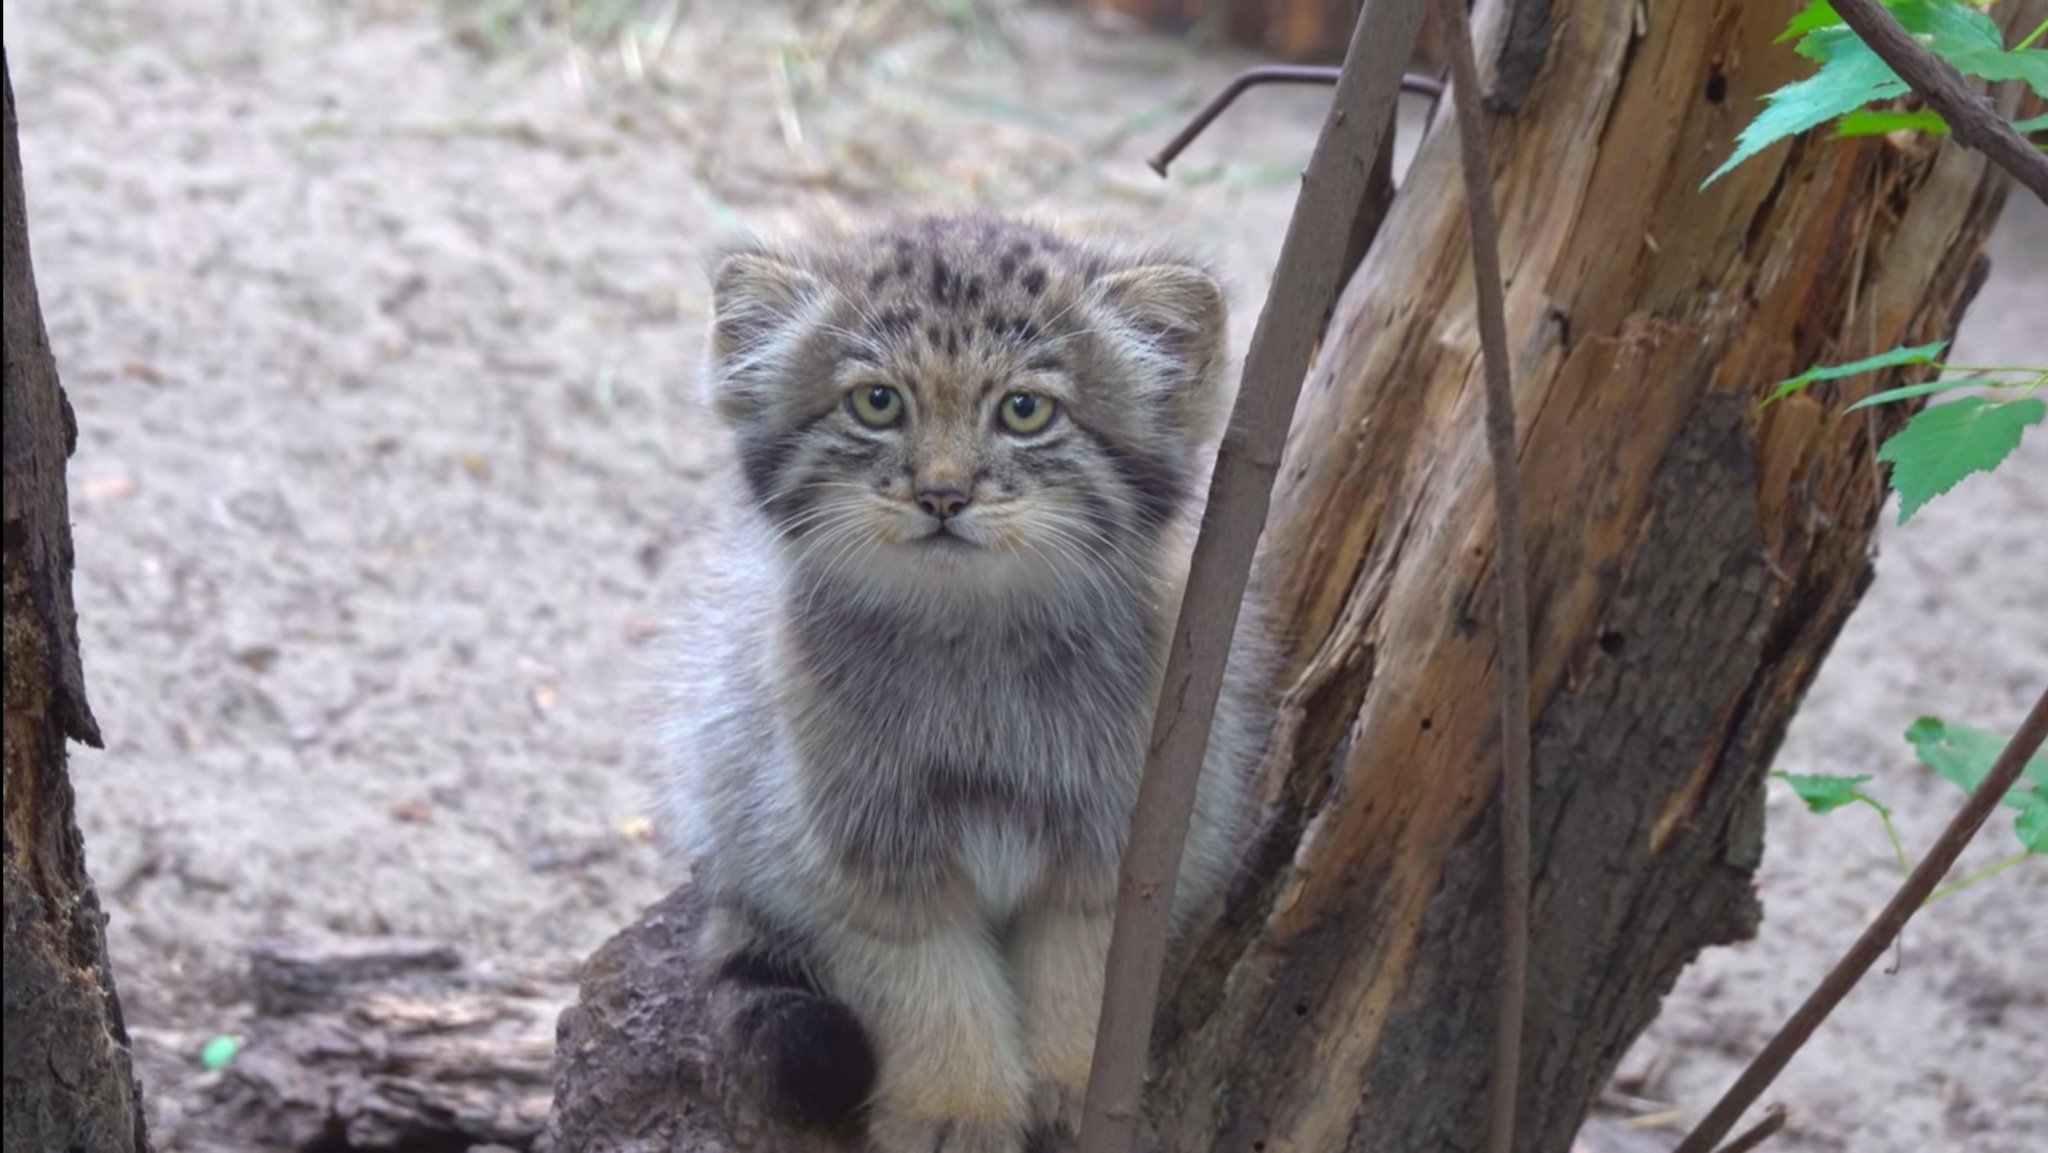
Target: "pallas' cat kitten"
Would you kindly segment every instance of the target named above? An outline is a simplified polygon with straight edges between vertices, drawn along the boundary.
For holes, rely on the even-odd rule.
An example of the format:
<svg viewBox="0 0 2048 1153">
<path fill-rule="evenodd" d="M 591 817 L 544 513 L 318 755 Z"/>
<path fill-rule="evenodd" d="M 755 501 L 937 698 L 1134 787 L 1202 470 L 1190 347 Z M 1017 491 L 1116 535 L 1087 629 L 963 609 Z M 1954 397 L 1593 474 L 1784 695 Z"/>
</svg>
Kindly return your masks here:
<svg viewBox="0 0 2048 1153">
<path fill-rule="evenodd" d="M 859 1124 L 882 1153 L 1016 1153 L 1040 1130 L 1075 1126 L 1091 1060 L 1117 876 L 1186 565 L 1205 457 L 1225 418 L 1226 307 L 1214 277 L 1174 254 L 973 215 L 927 219 L 802 247 L 740 250 L 718 265 L 706 391 L 735 438 L 745 492 L 680 637 L 658 732 L 666 815 L 713 903 L 703 947 L 731 1065 L 769 1113 L 799 1124 Z M 1219 893 L 1243 840 L 1246 778 L 1265 741 L 1259 612 L 1247 605 L 1213 732 L 1175 900 L 1180 924 Z"/>
</svg>

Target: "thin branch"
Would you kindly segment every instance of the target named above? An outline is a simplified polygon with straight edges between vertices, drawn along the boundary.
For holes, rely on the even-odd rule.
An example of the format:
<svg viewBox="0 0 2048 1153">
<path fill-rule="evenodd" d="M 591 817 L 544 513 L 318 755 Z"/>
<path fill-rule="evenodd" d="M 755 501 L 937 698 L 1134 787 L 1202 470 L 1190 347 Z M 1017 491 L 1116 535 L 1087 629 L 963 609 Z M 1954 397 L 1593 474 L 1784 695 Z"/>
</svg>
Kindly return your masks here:
<svg viewBox="0 0 2048 1153">
<path fill-rule="evenodd" d="M 2048 157 L 2034 148 L 1981 97 L 1970 90 L 1959 70 L 1918 42 L 1875 0 L 1835 0 L 1833 8 L 1846 24 L 1948 124 L 1956 140 L 1984 155 L 2030 190 L 2044 203 L 2048 203 Z"/>
<path fill-rule="evenodd" d="M 1294 410 L 1323 321 L 1338 290 L 1346 248 L 1333 240 L 1350 235 L 1385 135 L 1391 131 L 1401 76 L 1419 31 L 1424 0 L 1370 0 L 1357 21 L 1344 68 L 1283 242 L 1271 290 L 1250 343 L 1236 408 L 1219 452 L 1168 659 L 1122 868 L 1102 1005 L 1079 1143 L 1080 1153 L 1129 1153 L 1133 1146 L 1175 884 L 1224 669 Z"/>
<path fill-rule="evenodd" d="M 1764 1141 L 1784 1128 L 1790 1115 L 1782 1104 L 1770 1106 L 1763 1120 L 1721 1148 L 1717 1153 L 1750 1153 L 1761 1145 Z"/>
<path fill-rule="evenodd" d="M 1180 131 L 1146 163 L 1159 175 L 1165 177 L 1170 164 L 1248 89 L 1273 84 L 1336 85 L 1343 71 L 1337 67 L 1294 65 L 1265 65 L 1246 69 L 1233 77 L 1194 113 Z M 1443 91 L 1443 83 L 1433 77 L 1417 73 L 1405 73 L 1401 79 L 1401 91 L 1439 98 Z"/>
<path fill-rule="evenodd" d="M 2048 737 L 2048 690 L 2044 690 L 2023 724 L 1929 852 L 1873 922 L 1674 1153 L 1705 1153 L 1727 1134 L 1748 1107 L 1754 1103 L 1832 1011 L 1891 944 L 1914 913 L 1920 909 L 2024 769 L 2026 763 Z"/>
<path fill-rule="evenodd" d="M 1515 1131 L 1526 990 L 1530 883 L 1529 746 L 1531 701 L 1526 547 L 1517 470 L 1518 456 L 1500 254 L 1499 226 L 1493 196 L 1487 122 L 1481 109 L 1478 76 L 1465 0 L 1439 0 L 1438 11 L 1444 20 L 1466 195 L 1486 393 L 1486 433 L 1492 464 L 1497 543 L 1494 571 L 1499 603 L 1497 636 L 1501 758 L 1501 952 L 1487 1150 L 1510 1153 Z"/>
</svg>

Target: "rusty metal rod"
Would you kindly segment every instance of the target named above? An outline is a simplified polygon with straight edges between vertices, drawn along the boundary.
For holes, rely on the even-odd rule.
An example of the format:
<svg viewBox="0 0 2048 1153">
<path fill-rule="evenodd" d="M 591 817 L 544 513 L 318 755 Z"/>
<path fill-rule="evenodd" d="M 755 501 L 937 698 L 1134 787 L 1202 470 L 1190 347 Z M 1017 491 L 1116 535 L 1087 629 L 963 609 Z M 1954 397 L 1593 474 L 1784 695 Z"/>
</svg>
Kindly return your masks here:
<svg viewBox="0 0 2048 1153">
<path fill-rule="evenodd" d="M 1334 86 L 1341 72 L 1339 67 L 1319 66 L 1269 65 L 1248 69 L 1236 75 L 1195 113 L 1175 137 L 1146 163 L 1162 177 L 1166 177 L 1168 166 L 1219 116 L 1243 93 L 1251 88 L 1271 84 L 1310 84 Z M 1406 73 L 1401 77 L 1400 91 L 1440 98 L 1444 90 L 1442 80 L 1419 73 Z"/>
</svg>

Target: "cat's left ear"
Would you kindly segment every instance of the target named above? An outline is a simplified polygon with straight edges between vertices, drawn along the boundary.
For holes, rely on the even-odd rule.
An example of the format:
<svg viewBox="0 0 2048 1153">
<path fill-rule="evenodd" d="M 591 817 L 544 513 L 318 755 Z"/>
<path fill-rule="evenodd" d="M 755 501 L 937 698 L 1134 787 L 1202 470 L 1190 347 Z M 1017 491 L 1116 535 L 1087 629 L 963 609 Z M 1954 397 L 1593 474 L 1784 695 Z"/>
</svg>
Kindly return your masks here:
<svg viewBox="0 0 2048 1153">
<path fill-rule="evenodd" d="M 1224 414 L 1224 373 L 1228 359 L 1228 315 L 1224 289 L 1214 276 L 1200 267 L 1179 263 L 1155 263 L 1114 273 L 1095 281 L 1091 288 L 1098 315 L 1111 323 L 1132 359 L 1142 368 L 1148 387 L 1165 390 L 1162 399 L 1182 434 L 1202 443 L 1220 435 Z"/>
<path fill-rule="evenodd" d="M 788 354 L 788 335 L 799 330 L 805 317 L 829 294 L 823 281 L 779 255 L 763 251 L 741 251 L 724 256 L 713 273 L 713 311 L 710 346 L 710 373 L 706 385 L 713 408 L 729 420 L 749 419 L 764 402 L 763 388 L 773 386 L 775 373 Z"/>
</svg>

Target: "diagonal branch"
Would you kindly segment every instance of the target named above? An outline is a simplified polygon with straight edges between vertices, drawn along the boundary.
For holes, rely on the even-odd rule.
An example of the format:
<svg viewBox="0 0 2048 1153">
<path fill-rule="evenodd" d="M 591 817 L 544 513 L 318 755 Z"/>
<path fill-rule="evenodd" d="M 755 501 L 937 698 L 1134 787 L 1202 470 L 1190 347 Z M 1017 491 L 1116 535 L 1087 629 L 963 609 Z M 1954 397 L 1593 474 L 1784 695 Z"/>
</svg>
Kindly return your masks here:
<svg viewBox="0 0 2048 1153">
<path fill-rule="evenodd" d="M 1530 821 L 1529 775 L 1531 714 L 1527 573 L 1528 565 L 1517 468 L 1518 457 L 1497 216 L 1475 58 L 1465 0 L 1438 0 L 1444 22 L 1465 185 L 1486 393 L 1486 433 L 1492 464 L 1497 541 L 1494 570 L 1499 602 L 1497 634 L 1501 755 L 1501 958 L 1487 1149 L 1494 1153 L 1510 1153 L 1515 1131 L 1528 958 Z"/>
<path fill-rule="evenodd" d="M 1981 97 L 1970 90 L 1958 69 L 1919 43 L 1875 0 L 1832 0 L 1835 11 L 1858 36 L 1949 125 L 1956 140 L 1977 151 L 2013 176 L 2044 203 L 2048 203 L 2048 156 L 2035 149 Z"/>
<path fill-rule="evenodd" d="M 1929 852 L 1873 922 L 1674 1153 L 1708 1153 L 1773 1081 L 1824 1020 L 1890 946 L 1913 914 L 1918 911 L 2017 779 L 2031 757 L 2048 737 L 2048 690 L 2044 692 L 2009 743 Z"/>
<path fill-rule="evenodd" d="M 1239 397 L 1217 460 L 1164 677 L 1121 875 L 1105 987 L 1079 1146 L 1082 1153 L 1129 1153 L 1136 1128 L 1175 883 L 1227 657 L 1299 392 L 1344 270 L 1345 246 L 1332 241 L 1350 234 L 1393 117 L 1402 77 L 1420 26 L 1424 0 L 1368 0 L 1359 16 L 1329 114 L 1311 157 L 1276 267 L 1274 281 L 1248 350 Z"/>
</svg>

